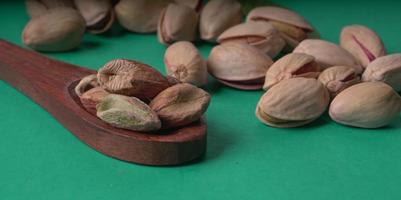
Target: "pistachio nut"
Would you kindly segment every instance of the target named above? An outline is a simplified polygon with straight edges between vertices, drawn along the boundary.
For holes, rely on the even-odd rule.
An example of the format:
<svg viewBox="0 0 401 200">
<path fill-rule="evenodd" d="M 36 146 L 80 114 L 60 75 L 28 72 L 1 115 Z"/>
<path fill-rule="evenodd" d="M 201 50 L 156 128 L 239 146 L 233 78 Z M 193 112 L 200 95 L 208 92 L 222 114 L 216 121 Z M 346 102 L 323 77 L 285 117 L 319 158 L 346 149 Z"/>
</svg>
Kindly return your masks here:
<svg viewBox="0 0 401 200">
<path fill-rule="evenodd" d="M 164 60 L 165 65 L 168 76 L 169 75 L 176 78 L 182 82 L 189 83 L 198 86 L 202 86 L 207 83 L 208 75 L 206 61 L 203 59 L 198 50 L 192 43 L 183 41 L 175 43 L 168 48 L 165 53 Z"/>
<path fill-rule="evenodd" d="M 329 92 L 332 98 L 333 98 L 345 89 L 351 86 L 360 82 L 360 78 L 359 77 L 356 73 L 354 69 L 346 66 L 335 66 L 329 68 L 325 70 L 319 75 L 318 80 L 324 84 L 322 85 L 325 85 Z"/>
<path fill-rule="evenodd" d="M 194 41 L 197 33 L 197 29 L 198 15 L 195 10 L 185 5 L 182 4 L 170 3 L 166 9 L 162 11 L 159 21 L 158 26 L 158 38 L 160 43 L 168 45 L 173 43 L 177 41 Z"/>
<path fill-rule="evenodd" d="M 297 77 L 314 78 L 318 78 L 320 71 L 320 65 L 316 62 L 314 57 L 306 54 L 298 53 L 293 53 L 287 55 L 283 57 L 277 61 L 267 70 L 264 85 L 262 89 L 267 90 L 279 82 L 283 80 Z"/>
<path fill-rule="evenodd" d="M 187 125 L 200 119 L 207 109 L 210 101 L 210 95 L 205 91 L 190 84 L 182 83 L 170 87 L 163 91 L 153 99 L 149 105 L 156 112 L 160 119 L 162 123 L 162 128 L 172 128 Z"/>
<path fill-rule="evenodd" d="M 121 59 L 117 59 L 107 63 L 99 70 L 97 75 L 99 84 L 107 91 L 111 93 L 122 94 L 122 95 L 133 96 L 145 101 L 149 101 L 158 94 L 169 86 L 167 79 L 155 69 L 145 64 L 136 61 Z"/>
<path fill-rule="evenodd" d="M 40 16 L 32 18 L 26 26 L 23 31 L 22 35 L 22 39 L 23 43 L 33 49 L 40 51 L 67 51 L 75 48 L 79 46 L 81 42 L 83 35 L 85 31 L 85 22 L 81 15 L 74 9 L 63 7 L 52 9 Z"/>
<path fill-rule="evenodd" d="M 352 67 L 356 73 L 360 74 L 362 72 L 362 68 L 353 56 L 349 52 L 337 45 L 333 43 L 327 41 L 316 39 L 306 39 L 299 44 L 293 51 L 295 53 L 303 53 L 314 56 L 316 60 L 321 66 L 323 70 L 333 66 L 345 66 Z"/>
<path fill-rule="evenodd" d="M 279 33 L 271 24 L 263 22 L 248 22 L 246 23 L 239 24 L 230 28 L 225 31 L 218 37 L 217 42 L 221 44 L 228 42 L 244 42 L 256 47 L 262 51 L 266 53 L 273 58 L 277 56 L 281 52 L 285 46 L 285 41 L 281 37 Z"/>
<path fill-rule="evenodd" d="M 375 60 L 368 65 L 362 76 L 362 80 L 365 81 L 379 81 L 384 82 L 391 86 L 395 90 L 398 92 L 401 92 L 401 54 L 394 54 L 386 56 L 380 57 Z"/>
<path fill-rule="evenodd" d="M 50 9 L 67 7 L 70 8 L 74 8 L 74 6 L 72 0 L 25 0 L 25 3 L 28 14 L 31 18 L 37 17 L 44 14 L 50 10 Z"/>
<path fill-rule="evenodd" d="M 271 23 L 275 28 L 281 32 L 282 36 L 286 41 L 288 45 L 292 48 L 296 47 L 300 42 L 308 37 L 308 33 L 310 33 L 314 31 L 313 27 L 300 15 L 290 10 L 283 8 L 271 6 L 266 6 L 262 7 L 257 7 L 250 11 L 247 17 L 247 21 L 265 21 Z"/>
<path fill-rule="evenodd" d="M 100 103 L 103 98 L 106 97 L 109 93 L 102 88 L 100 87 L 95 87 L 87 91 L 80 96 L 80 100 L 85 109 L 89 112 L 95 115 L 96 115 L 96 107 L 98 103 Z"/>
<path fill-rule="evenodd" d="M 86 26 L 88 31 L 95 34 L 99 34 L 105 32 L 110 29 L 114 21 L 114 13 L 111 0 L 75 0 L 75 5 L 78 10 L 86 21 Z"/>
<path fill-rule="evenodd" d="M 228 86 L 240 89 L 249 90 L 253 90 L 262 89 L 266 72 L 273 62 L 268 56 L 255 47 L 249 45 L 244 43 L 225 43 L 217 46 L 212 49 L 208 59 L 208 71 L 220 82 Z"/>
<path fill-rule="evenodd" d="M 162 11 L 172 0 L 121 0 L 116 4 L 114 11 L 117 19 L 122 26 L 128 30 L 134 32 L 144 33 L 148 33 L 155 32 L 157 28 L 159 17 Z"/>
<path fill-rule="evenodd" d="M 97 115 L 100 119 L 114 127 L 126 129 L 136 131 L 147 132 L 159 130 L 161 128 L 161 124 L 160 120 L 155 112 L 146 104 L 140 100 L 134 97 L 129 97 L 121 95 L 113 94 L 109 94 L 101 100 L 101 102 L 96 106 L 97 110 Z"/>
<path fill-rule="evenodd" d="M 298 78 L 287 79 L 280 82 L 268 90 L 261 98 L 256 109 L 256 115 L 261 122 L 273 127 L 280 127 L 285 128 L 303 126 L 313 121 L 323 114 L 329 103 L 329 95 L 327 90 L 320 82 L 314 79 L 298 77 Z"/>
<path fill-rule="evenodd" d="M 242 22 L 241 4 L 235 0 L 210 0 L 201 11 L 200 22 L 200 35 L 203 40 L 211 42 L 216 42 L 217 37 L 227 29 Z"/>
<path fill-rule="evenodd" d="M 386 51 L 383 43 L 379 36 L 372 30 L 365 26 L 359 25 L 351 25 L 343 28 L 340 38 L 340 46 L 350 52 L 359 62 L 364 68 L 371 62 L 377 58 L 385 55 Z"/>
<path fill-rule="evenodd" d="M 385 126 L 391 123 L 395 118 L 399 117 L 401 110 L 401 97 L 387 84 L 380 82 L 366 82 L 357 84 L 346 89 L 335 97 L 330 106 L 329 114 L 333 120 L 341 124 L 363 128 L 377 128 Z"/>
<path fill-rule="evenodd" d="M 81 79 L 80 81 L 75 88 L 75 93 L 78 95 L 76 96 L 80 96 L 87 91 L 91 89 L 99 86 L 99 84 L 97 80 L 97 74 L 91 74 L 93 75 L 89 75 Z"/>
<path fill-rule="evenodd" d="M 183 4 L 188 6 L 197 11 L 199 11 L 202 5 L 203 0 L 175 0 L 175 2 L 179 4 Z"/>
</svg>

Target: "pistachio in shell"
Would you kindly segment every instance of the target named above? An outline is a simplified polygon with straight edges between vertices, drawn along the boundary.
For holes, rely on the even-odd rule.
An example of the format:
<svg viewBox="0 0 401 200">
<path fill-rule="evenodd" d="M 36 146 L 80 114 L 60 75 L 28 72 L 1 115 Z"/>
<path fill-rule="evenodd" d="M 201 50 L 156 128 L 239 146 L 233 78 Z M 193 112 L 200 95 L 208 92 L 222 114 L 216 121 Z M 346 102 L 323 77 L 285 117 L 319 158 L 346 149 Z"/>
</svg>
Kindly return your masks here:
<svg viewBox="0 0 401 200">
<path fill-rule="evenodd" d="M 91 74 L 93 75 L 84 76 L 86 77 L 82 78 L 75 88 L 75 93 L 78 95 L 76 96 L 80 96 L 87 91 L 91 89 L 99 86 L 99 84 L 97 80 L 97 74 Z"/>
<path fill-rule="evenodd" d="M 323 70 L 333 66 L 345 66 L 352 67 L 356 73 L 360 74 L 362 72 L 362 68 L 356 59 L 349 52 L 337 45 L 333 43 L 326 41 L 318 39 L 306 39 L 299 44 L 293 51 L 295 53 L 302 53 L 314 56 L 317 62 L 319 63 Z"/>
<path fill-rule="evenodd" d="M 258 49 L 245 43 L 226 43 L 214 47 L 211 52 L 208 59 L 208 70 L 212 76 L 214 76 L 217 80 L 223 84 L 234 88 L 246 90 L 255 90 L 262 89 L 266 72 L 273 63 L 272 59 Z"/>
<path fill-rule="evenodd" d="M 329 113 L 331 118 L 338 123 L 351 126 L 363 128 L 379 128 L 390 124 L 395 118 L 399 117 L 401 110 L 401 97 L 387 84 L 380 82 L 364 82 L 352 86 L 346 89 L 337 95 L 331 103 Z"/>
<path fill-rule="evenodd" d="M 265 124 L 273 127 L 286 128 L 303 126 L 315 120 L 324 113 L 329 103 L 330 98 L 327 89 L 320 82 L 315 79 L 305 78 L 300 77 L 298 78 L 287 79 L 280 82 L 268 90 L 261 98 L 256 109 L 256 115 L 261 122 Z"/>
<path fill-rule="evenodd" d="M 74 0 L 77 9 L 85 19 L 86 23 L 87 30 L 91 33 L 98 34 L 108 31 L 111 27 L 113 23 L 115 18 L 111 0 Z"/>
<path fill-rule="evenodd" d="M 80 100 L 85 109 L 89 112 L 95 115 L 96 115 L 96 107 L 98 103 L 100 103 L 103 98 L 110 94 L 102 88 L 100 87 L 95 87 L 85 92 L 80 96 Z"/>
<path fill-rule="evenodd" d="M 32 18 L 26 26 L 23 31 L 22 35 L 22 39 L 23 43 L 33 49 L 40 51 L 46 51 L 50 52 L 61 51 L 66 51 L 71 50 L 79 46 L 81 42 L 83 35 L 85 31 L 85 22 L 83 18 L 75 9 L 64 7 L 60 7 L 52 9 L 40 16 Z"/>
<path fill-rule="evenodd" d="M 58 8 L 66 8 L 64 7 L 70 8 L 74 8 L 74 6 L 72 0 L 25 0 L 25 3 L 28 15 L 32 18 L 37 17 L 46 13 L 51 9 Z"/>
<path fill-rule="evenodd" d="M 364 68 L 371 62 L 377 58 L 385 55 L 386 51 L 383 43 L 381 39 L 377 33 L 365 26 L 359 25 L 351 25 L 343 28 L 340 38 L 340 46 L 350 52 L 359 62 Z"/>
<path fill-rule="evenodd" d="M 356 73 L 354 69 L 346 66 L 335 66 L 329 68 L 325 70 L 319 75 L 318 80 L 324 85 L 325 85 L 329 92 L 332 98 L 333 98 L 345 89 L 360 82 L 360 78 Z"/>
<path fill-rule="evenodd" d="M 137 98 L 114 94 L 109 94 L 101 100 L 99 104 L 96 106 L 97 112 L 97 116 L 102 120 L 110 125 L 114 127 L 136 131 L 147 132 L 159 130 L 161 128 L 161 124 L 160 120 L 155 112 L 146 104 Z"/>
<path fill-rule="evenodd" d="M 197 11 L 199 11 L 201 8 L 203 0 L 174 0 L 176 3 L 181 4 L 187 5 L 189 7 Z"/>
<path fill-rule="evenodd" d="M 208 75 L 206 61 L 203 59 L 198 50 L 192 43 L 184 41 L 180 42 L 177 42 L 170 46 L 166 51 L 164 57 L 164 61 L 167 73 L 169 75 L 176 78 L 181 82 L 190 83 L 197 86 L 202 86 L 207 83 Z"/>
<path fill-rule="evenodd" d="M 267 70 L 264 85 L 262 89 L 267 90 L 276 84 L 283 80 L 297 77 L 314 78 L 318 78 L 320 71 L 320 65 L 316 62 L 314 57 L 306 54 L 298 53 L 293 53 L 287 55 L 283 57 L 277 61 Z"/>
<path fill-rule="evenodd" d="M 202 40 L 203 40 L 215 43 L 219 35 L 229 28 L 242 22 L 241 4 L 235 0 L 210 0 L 201 11 L 200 20 L 200 35 Z"/>
<path fill-rule="evenodd" d="M 249 22 L 245 23 L 239 24 L 230 28 L 225 31 L 218 37 L 217 42 L 221 44 L 228 42 L 244 42 L 256 47 L 268 55 L 273 58 L 277 56 L 281 52 L 285 46 L 285 41 L 281 38 L 280 34 L 271 24 L 263 22 Z"/>
<path fill-rule="evenodd" d="M 183 4 L 170 3 L 166 9 L 162 11 L 159 21 L 158 26 L 158 38 L 160 43 L 168 45 L 173 43 L 177 41 L 194 41 L 197 33 L 197 29 L 198 15 L 195 10 Z"/>
<path fill-rule="evenodd" d="M 100 86 L 110 93 L 120 94 L 123 95 L 136 97 L 144 101 L 149 101 L 162 91 L 169 87 L 169 83 L 165 77 L 155 69 L 145 64 L 136 61 L 121 59 L 117 59 L 107 63 L 99 70 L 97 75 Z"/>
</svg>

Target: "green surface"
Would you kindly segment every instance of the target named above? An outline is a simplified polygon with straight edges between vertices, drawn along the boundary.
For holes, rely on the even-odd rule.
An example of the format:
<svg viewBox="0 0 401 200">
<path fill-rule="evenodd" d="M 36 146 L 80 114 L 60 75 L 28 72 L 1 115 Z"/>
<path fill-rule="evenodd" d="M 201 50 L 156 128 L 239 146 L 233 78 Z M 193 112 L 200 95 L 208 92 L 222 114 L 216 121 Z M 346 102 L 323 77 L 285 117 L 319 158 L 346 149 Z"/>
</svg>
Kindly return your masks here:
<svg viewBox="0 0 401 200">
<path fill-rule="evenodd" d="M 214 96 L 207 114 L 209 129 L 207 154 L 203 160 L 191 165 L 176 167 L 151 167 L 132 164 L 113 159 L 94 151 L 76 138 L 50 115 L 28 98 L 4 82 L 0 82 L 0 199 L 148 199 L 348 199 L 401 199 L 401 118 L 397 119 L 390 127 L 378 130 L 367 130 L 345 127 L 331 122 L 327 115 L 307 127 L 294 129 L 276 129 L 265 126 L 258 122 L 254 114 L 254 108 L 262 92 L 248 92 L 222 87 L 212 80 L 206 89 Z M 277 2 L 298 12 L 307 18 L 320 32 L 323 38 L 337 42 L 341 27 L 348 24 L 359 23 L 372 27 L 381 35 L 390 53 L 400 51 L 401 17 L 400 13 L 401 1 L 344 1 L 282 0 Z M 152 65 L 164 72 L 162 58 L 165 48 L 158 43 L 155 35 L 139 35 L 125 32 L 115 29 L 113 33 L 102 36 L 86 35 L 82 46 L 78 50 L 66 53 L 47 54 L 51 57 L 71 63 L 96 69 L 109 60 L 116 58 L 127 58 L 139 60 Z M 21 45 L 20 34 L 28 18 L 25 13 L 22 2 L 2 1 L 0 5 L 0 38 Z M 202 52 L 205 58 L 212 46 L 205 44 L 200 44 Z"/>
</svg>

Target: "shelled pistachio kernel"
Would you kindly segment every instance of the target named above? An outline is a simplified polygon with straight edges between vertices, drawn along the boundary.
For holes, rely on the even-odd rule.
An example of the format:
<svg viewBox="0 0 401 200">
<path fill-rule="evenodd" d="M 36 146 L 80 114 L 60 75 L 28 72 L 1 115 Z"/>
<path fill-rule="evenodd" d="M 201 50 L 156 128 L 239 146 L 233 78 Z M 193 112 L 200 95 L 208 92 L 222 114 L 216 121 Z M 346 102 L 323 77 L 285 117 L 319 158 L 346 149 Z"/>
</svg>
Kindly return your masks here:
<svg viewBox="0 0 401 200">
<path fill-rule="evenodd" d="M 164 61 L 167 73 L 169 75 L 176 78 L 182 82 L 190 83 L 197 86 L 202 86 L 207 83 L 208 75 L 206 61 L 203 59 L 198 50 L 192 43 L 183 41 L 175 43 L 168 48 L 167 49 L 164 56 Z"/>
<path fill-rule="evenodd" d="M 271 6 L 266 6 L 262 7 L 257 7 L 250 11 L 247 17 L 247 21 L 266 21 L 270 23 L 277 29 L 282 33 L 282 37 L 286 40 L 287 44 L 292 48 L 296 47 L 300 42 L 308 37 L 308 33 L 310 33 L 314 31 L 313 27 L 301 16 L 293 11 L 283 8 Z"/>
<path fill-rule="evenodd" d="M 111 27 L 115 19 L 114 13 L 111 0 L 74 0 L 76 8 L 81 14 L 85 20 L 87 29 L 90 33 L 99 34 L 108 31 Z"/>
<path fill-rule="evenodd" d="M 91 89 L 99 86 L 99 84 L 97 80 L 97 75 L 95 74 L 91 74 L 93 75 L 84 76 L 86 77 L 82 78 L 75 88 L 75 92 L 77 96 L 82 96 L 82 94 Z"/>
<path fill-rule="evenodd" d="M 356 73 L 353 68 L 348 67 L 344 66 L 335 66 L 329 68 L 325 70 L 319 75 L 318 80 L 324 85 L 325 85 L 329 92 L 332 98 L 333 98 L 345 89 L 351 86 L 360 82 L 360 78 L 359 77 Z"/>
<path fill-rule="evenodd" d="M 111 93 L 109 93 L 102 88 L 100 87 L 95 87 L 85 92 L 80 96 L 80 100 L 85 109 L 89 112 L 93 114 L 96 114 L 96 108 L 97 104 L 101 102 L 101 100 L 109 94 Z"/>
<path fill-rule="evenodd" d="M 393 54 L 386 56 L 380 57 L 375 60 L 368 65 L 365 71 L 362 76 L 362 80 L 365 81 L 377 81 L 384 82 L 391 86 L 395 90 L 398 92 L 401 92 L 401 54 Z"/>
<path fill-rule="evenodd" d="M 267 90 L 276 84 L 283 80 L 297 77 L 314 78 L 318 78 L 320 71 L 320 65 L 316 62 L 314 57 L 306 54 L 298 53 L 292 53 L 283 57 L 277 61 L 267 70 L 264 85 L 262 89 Z"/>
<path fill-rule="evenodd" d="M 318 39 L 306 39 L 299 44 L 293 51 L 295 53 L 302 53 L 314 56 L 316 60 L 320 65 L 323 70 L 333 66 L 345 66 L 352 67 L 358 75 L 362 72 L 362 68 L 356 59 L 349 52 L 337 45 L 333 43 L 326 41 Z"/>
<path fill-rule="evenodd" d="M 241 4 L 235 0 L 210 0 L 204 7 L 201 12 L 200 19 L 200 35 L 201 39 L 207 41 L 211 42 L 215 42 L 219 35 L 229 28 L 242 22 Z"/>
<path fill-rule="evenodd" d="M 187 125 L 200 119 L 202 115 L 206 112 L 210 101 L 210 95 L 205 91 L 190 84 L 184 83 L 180 84 L 177 84 L 163 91 L 153 99 L 149 105 L 158 115 L 162 123 L 163 128 L 171 128 L 183 126 Z"/>
<path fill-rule="evenodd" d="M 161 127 L 161 123 L 155 112 L 146 104 L 137 98 L 114 94 L 109 94 L 101 100 L 101 101 L 97 106 L 97 115 L 100 119 L 114 127 L 137 131 L 147 132 L 159 130 Z"/>
<path fill-rule="evenodd" d="M 133 96 L 145 101 L 149 101 L 162 91 L 170 86 L 166 78 L 159 72 L 155 69 L 145 64 L 136 61 L 121 59 L 117 59 L 111 61 L 107 63 L 99 70 L 97 75 L 100 86 L 110 93 L 120 94 L 129 96 Z"/>
<path fill-rule="evenodd" d="M 377 58 L 385 55 L 386 51 L 383 43 L 379 36 L 372 30 L 365 26 L 359 25 L 351 25 L 343 28 L 340 38 L 340 46 L 350 52 L 359 62 L 364 68 L 371 62 Z"/>
<path fill-rule="evenodd" d="M 221 44 L 228 42 L 244 42 L 256 47 L 268 55 L 273 58 L 277 56 L 281 52 L 285 46 L 285 42 L 280 35 L 280 34 L 271 24 L 264 22 L 254 22 L 249 22 L 236 25 L 230 28 L 225 31 L 218 37 L 217 42 Z"/>
<path fill-rule="evenodd" d="M 262 89 L 266 72 L 273 63 L 270 57 L 263 53 L 255 47 L 249 45 L 244 43 L 224 43 L 226 44 L 219 45 L 213 48 L 208 59 L 208 71 L 221 83 L 234 88 L 248 90 L 253 90 Z"/>
<path fill-rule="evenodd" d="M 261 98 L 256 109 L 256 115 L 261 122 L 269 126 L 285 128 L 302 126 L 312 122 L 324 113 L 329 103 L 329 95 L 327 90 L 320 82 L 315 79 L 305 78 L 293 78 L 291 79 L 287 79 L 280 82 L 268 90 Z"/>
<path fill-rule="evenodd" d="M 379 128 L 390 124 L 395 118 L 399 117 L 401 110 L 401 97 L 387 84 L 380 82 L 364 82 L 352 86 L 339 93 L 334 99 L 331 104 L 329 113 L 331 118 L 338 123 L 351 126 L 363 128 Z"/>
</svg>

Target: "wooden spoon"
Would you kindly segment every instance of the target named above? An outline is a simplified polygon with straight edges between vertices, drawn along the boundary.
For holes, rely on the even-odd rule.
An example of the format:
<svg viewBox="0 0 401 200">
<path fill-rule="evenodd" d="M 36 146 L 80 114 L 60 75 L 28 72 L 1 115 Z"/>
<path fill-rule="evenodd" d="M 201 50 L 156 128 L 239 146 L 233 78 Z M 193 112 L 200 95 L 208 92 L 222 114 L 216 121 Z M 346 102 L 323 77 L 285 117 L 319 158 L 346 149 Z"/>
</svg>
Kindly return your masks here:
<svg viewBox="0 0 401 200">
<path fill-rule="evenodd" d="M 50 59 L 38 53 L 21 48 L 5 41 L 0 40 L 0 79 L 8 83 L 22 92 L 44 108 L 50 113 L 62 124 L 76 136 L 91 147 L 106 155 L 126 161 L 149 165 L 176 165 L 186 163 L 199 157 L 205 153 L 206 147 L 206 125 L 203 119 L 185 127 L 156 134 L 147 134 L 114 128 L 101 121 L 95 116 L 86 111 L 75 94 L 74 89 L 75 85 L 84 77 L 90 74 L 95 74 L 95 71 Z"/>
</svg>

